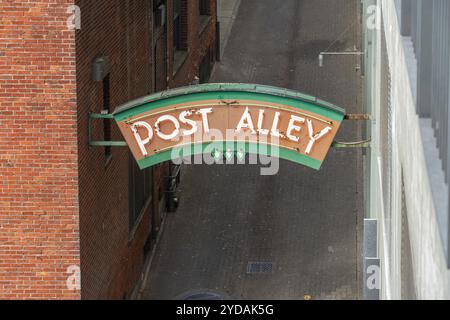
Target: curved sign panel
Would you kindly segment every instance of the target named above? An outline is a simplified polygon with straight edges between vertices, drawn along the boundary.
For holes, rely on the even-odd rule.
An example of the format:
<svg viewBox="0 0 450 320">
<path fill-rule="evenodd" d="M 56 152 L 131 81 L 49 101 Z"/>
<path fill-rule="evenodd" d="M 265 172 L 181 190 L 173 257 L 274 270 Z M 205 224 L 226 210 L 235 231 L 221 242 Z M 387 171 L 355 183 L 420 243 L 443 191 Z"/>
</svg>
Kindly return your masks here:
<svg viewBox="0 0 450 320">
<path fill-rule="evenodd" d="M 187 157 L 197 154 L 216 152 L 220 154 L 239 153 L 237 154 L 254 153 L 275 156 L 295 162 L 319 170 L 322 164 L 345 116 L 345 111 L 338 107 L 310 96 L 289 90 L 267 86 L 244 84 L 206 84 L 170 90 L 133 101 L 117 108 L 114 113 L 115 119 L 141 169 L 172 159 Z"/>
</svg>

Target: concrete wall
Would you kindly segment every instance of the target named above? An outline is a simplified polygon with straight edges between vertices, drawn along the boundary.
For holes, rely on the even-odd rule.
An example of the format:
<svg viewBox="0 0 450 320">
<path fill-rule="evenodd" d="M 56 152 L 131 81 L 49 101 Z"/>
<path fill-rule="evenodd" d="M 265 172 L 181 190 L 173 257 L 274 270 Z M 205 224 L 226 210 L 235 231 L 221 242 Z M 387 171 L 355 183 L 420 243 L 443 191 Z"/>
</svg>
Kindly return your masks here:
<svg viewBox="0 0 450 320">
<path fill-rule="evenodd" d="M 445 253 L 439 231 L 438 223 L 424 149 L 421 122 L 416 112 L 414 86 L 415 75 L 411 73 L 413 62 L 407 40 L 400 35 L 400 27 L 395 2 L 390 0 L 378 0 L 378 4 L 382 9 L 383 26 L 385 31 L 387 55 L 391 75 L 392 133 L 392 172 L 390 176 L 392 193 L 390 219 L 384 209 L 384 202 L 382 189 L 383 181 L 382 151 L 380 147 L 380 113 L 383 109 L 380 102 L 381 60 L 381 45 L 383 28 L 370 31 L 374 33 L 374 42 L 373 69 L 366 74 L 374 84 L 369 91 L 369 101 L 374 117 L 372 128 L 373 146 L 371 158 L 371 216 L 379 219 L 379 255 L 382 261 L 382 299 L 400 299 L 402 295 L 402 246 L 402 209 L 407 211 L 413 278 L 415 293 L 418 299 L 450 299 L 450 272 L 447 267 Z"/>
</svg>

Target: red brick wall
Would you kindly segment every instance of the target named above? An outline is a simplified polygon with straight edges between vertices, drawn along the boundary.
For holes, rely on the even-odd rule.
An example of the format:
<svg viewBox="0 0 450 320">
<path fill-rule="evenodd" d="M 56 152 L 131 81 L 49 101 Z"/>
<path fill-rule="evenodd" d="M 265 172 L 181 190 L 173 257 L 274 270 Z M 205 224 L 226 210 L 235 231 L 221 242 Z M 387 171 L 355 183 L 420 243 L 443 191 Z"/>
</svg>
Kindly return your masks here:
<svg viewBox="0 0 450 320">
<path fill-rule="evenodd" d="M 37 299 L 76 299 L 80 297 L 80 291 L 70 291 L 66 284 L 68 266 L 79 265 L 77 143 L 75 63 L 74 31 L 68 30 L 66 23 L 69 15 L 65 12 L 73 0 L 0 0 L 0 243 L 0 299 L 26 298 Z"/>
<path fill-rule="evenodd" d="M 80 202 L 81 264 L 82 299 L 111 298 L 118 299 L 130 295 L 141 274 L 144 261 L 143 247 L 151 229 L 152 212 L 159 218 L 163 216 L 155 208 L 160 207 L 160 203 L 150 205 L 138 226 L 133 238 L 129 242 L 128 207 L 128 162 L 129 152 L 127 148 L 113 148 L 112 162 L 105 166 L 104 150 L 100 148 L 88 148 L 87 119 L 89 112 L 99 112 L 102 108 L 102 84 L 91 80 L 91 63 L 94 58 L 103 55 L 108 56 L 111 62 L 111 104 L 115 106 L 152 92 L 154 85 L 152 81 L 153 75 L 152 38 L 151 1 L 137 0 L 129 2 L 120 0 L 106 0 L 100 1 L 78 0 L 82 15 L 82 28 L 77 33 L 77 66 L 79 141 Z M 196 75 L 200 58 L 212 44 L 215 34 L 215 16 L 200 38 L 192 32 L 197 32 L 197 12 L 196 1 L 189 1 L 188 27 L 189 55 L 184 67 L 176 76 L 179 85 L 189 84 Z M 163 181 L 167 171 L 167 164 L 155 167 L 155 201 L 163 201 Z M 172 61 L 170 57 L 172 51 L 172 20 L 168 18 L 168 75 L 172 74 Z M 99 120 L 94 128 L 94 137 L 102 139 L 102 124 Z M 113 140 L 122 140 L 121 134 L 114 125 Z M 172 10 L 172 1 L 168 1 L 170 18 Z M 169 75 L 169 85 L 176 83 Z M 155 75 L 155 79 L 160 79 L 159 75 Z M 159 87 L 166 87 L 158 82 Z"/>
<path fill-rule="evenodd" d="M 97 56 L 108 56 L 111 63 L 111 109 L 129 100 L 150 93 L 156 85 L 165 88 L 165 84 L 153 83 L 152 26 L 150 19 L 151 1 L 145 0 L 77 0 L 76 4 L 81 8 L 81 30 L 69 31 L 66 24 L 69 15 L 66 10 L 72 1 L 60 0 L 2 0 L 0 4 L 0 174 L 0 287 L 0 298 L 24 298 L 119 299 L 130 295 L 141 274 L 144 263 L 144 244 L 151 231 L 152 211 L 164 203 L 150 204 L 132 236 L 129 232 L 128 181 L 128 162 L 129 152 L 127 148 L 113 148 L 111 162 L 105 163 L 104 148 L 90 148 L 88 144 L 88 112 L 99 113 L 103 107 L 102 83 L 91 80 L 91 63 Z M 189 84 L 198 73 L 198 67 L 207 50 L 214 50 L 215 26 L 215 14 L 206 30 L 198 32 L 197 1 L 189 1 L 187 22 L 188 56 L 182 67 L 173 76 L 172 20 L 168 18 L 167 47 L 168 86 L 173 87 Z M 71 291 L 67 288 L 67 268 L 72 265 L 81 266 L 81 290 Z M 156 199 L 163 195 L 163 180 L 168 168 L 167 164 L 155 167 Z M 96 121 L 93 130 L 94 138 L 102 140 L 102 121 Z M 123 140 L 113 123 L 112 140 Z M 171 17 L 172 2 L 168 0 L 168 10 Z M 215 12 L 215 1 L 211 1 L 211 12 Z"/>
<path fill-rule="evenodd" d="M 129 219 L 128 172 L 129 148 L 112 148 L 112 160 L 106 164 L 103 147 L 89 148 L 87 130 L 89 112 L 100 113 L 103 107 L 102 82 L 96 82 L 91 79 L 91 63 L 96 57 L 104 55 L 109 58 L 111 66 L 110 80 L 111 86 L 111 102 L 112 110 L 119 105 L 152 92 L 151 35 L 151 26 L 150 19 L 151 1 L 143 0 L 124 1 L 120 0 L 77 0 L 77 4 L 82 10 L 82 25 L 76 37 L 78 94 L 80 217 L 81 249 L 81 279 L 83 299 L 119 299 L 130 295 L 141 273 L 144 262 L 144 245 L 151 228 L 151 204 L 144 215 L 133 237 L 129 234 Z M 98 140 L 103 140 L 103 121 L 95 121 L 93 136 Z M 117 126 L 113 124 L 112 140 L 124 140 Z"/>
</svg>

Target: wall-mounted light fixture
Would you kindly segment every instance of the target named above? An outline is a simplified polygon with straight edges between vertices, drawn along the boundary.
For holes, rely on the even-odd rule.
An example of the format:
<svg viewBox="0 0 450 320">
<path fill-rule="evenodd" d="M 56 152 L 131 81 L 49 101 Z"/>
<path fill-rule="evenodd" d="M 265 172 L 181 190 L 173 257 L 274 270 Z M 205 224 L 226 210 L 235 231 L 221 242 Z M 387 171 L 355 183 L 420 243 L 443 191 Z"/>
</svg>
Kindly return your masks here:
<svg viewBox="0 0 450 320">
<path fill-rule="evenodd" d="M 92 72 L 91 76 L 93 81 L 103 81 L 103 80 L 110 72 L 110 65 L 109 58 L 105 56 L 103 56 L 96 58 L 92 63 Z"/>
</svg>

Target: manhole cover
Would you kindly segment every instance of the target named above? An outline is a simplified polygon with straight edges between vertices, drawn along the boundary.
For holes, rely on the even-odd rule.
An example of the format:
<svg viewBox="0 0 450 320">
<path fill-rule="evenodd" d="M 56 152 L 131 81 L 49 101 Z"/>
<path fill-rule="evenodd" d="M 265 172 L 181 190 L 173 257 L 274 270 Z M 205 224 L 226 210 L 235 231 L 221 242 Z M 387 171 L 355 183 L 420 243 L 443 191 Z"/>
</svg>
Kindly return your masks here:
<svg viewBox="0 0 450 320">
<path fill-rule="evenodd" d="M 176 298 L 176 300 L 198 300 L 202 301 L 213 300 L 226 300 L 229 298 L 224 294 L 223 294 L 216 292 L 204 290 L 201 290 L 197 291 L 190 291 L 181 295 Z"/>
<path fill-rule="evenodd" d="M 274 271 L 274 263 L 270 262 L 249 262 L 247 268 L 247 274 L 272 274 Z"/>
</svg>

